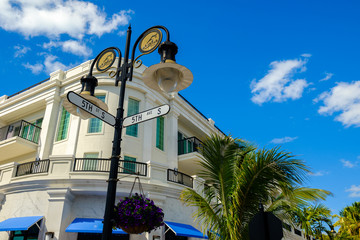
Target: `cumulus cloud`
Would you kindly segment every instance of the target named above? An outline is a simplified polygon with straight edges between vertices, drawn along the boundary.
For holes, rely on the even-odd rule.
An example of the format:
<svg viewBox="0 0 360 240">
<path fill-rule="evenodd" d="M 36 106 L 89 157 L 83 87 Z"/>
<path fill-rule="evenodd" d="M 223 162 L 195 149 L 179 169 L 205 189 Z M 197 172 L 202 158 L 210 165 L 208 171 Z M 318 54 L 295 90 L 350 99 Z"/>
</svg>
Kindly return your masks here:
<svg viewBox="0 0 360 240">
<path fill-rule="evenodd" d="M 105 33 L 109 33 L 115 30 L 120 26 L 129 24 L 131 10 L 127 11 L 121 11 L 112 15 L 111 17 L 107 17 L 106 13 L 96 5 L 90 2 L 75 0 L 34 0 L 30 1 L 26 0 L 4 0 L 0 2 L 0 27 L 7 31 L 17 32 L 27 37 L 43 35 L 52 38 L 58 37 L 62 34 L 67 34 L 73 38 L 80 39 L 86 34 L 101 36 Z"/>
<path fill-rule="evenodd" d="M 353 168 L 357 166 L 357 162 L 354 163 L 350 161 L 343 159 L 339 160 L 342 162 L 344 167 L 349 168 Z"/>
<path fill-rule="evenodd" d="M 57 57 L 53 55 L 47 55 L 46 54 L 45 59 L 43 64 L 39 63 L 33 64 L 33 65 L 29 63 L 23 64 L 24 67 L 31 70 L 33 74 L 38 74 L 44 71 L 48 74 L 60 69 L 64 71 L 68 69 L 69 67 L 58 61 L 56 61 L 57 59 Z"/>
<path fill-rule="evenodd" d="M 312 172 L 308 173 L 308 175 L 313 176 L 323 176 L 329 174 L 329 172 L 325 171 L 318 171 L 316 172 Z"/>
<path fill-rule="evenodd" d="M 291 142 L 297 139 L 299 137 L 285 137 L 281 138 L 276 138 L 272 140 L 271 139 L 271 143 L 277 144 L 281 144 Z"/>
<path fill-rule="evenodd" d="M 319 80 L 320 81 L 326 81 L 330 79 L 331 79 L 334 74 L 332 73 L 325 72 L 325 77 Z"/>
<path fill-rule="evenodd" d="M 310 58 L 312 55 L 308 53 L 303 53 L 305 54 L 301 54 L 301 56 L 306 58 Z"/>
<path fill-rule="evenodd" d="M 17 45 L 17 46 L 14 47 L 15 51 L 16 50 L 14 54 L 14 56 L 15 58 L 22 57 L 29 51 L 32 49 L 29 47 Z"/>
<path fill-rule="evenodd" d="M 360 81 L 355 81 L 350 83 L 346 82 L 340 82 L 328 92 L 324 92 L 320 94 L 318 98 L 314 99 L 315 102 L 321 102 L 322 100 L 323 105 L 318 109 L 319 114 L 324 115 L 332 115 L 335 113 L 341 113 L 335 117 L 335 120 L 340 122 L 346 127 L 354 126 L 356 127 L 360 127 Z"/>
<path fill-rule="evenodd" d="M 360 185 L 356 186 L 357 185 L 353 185 L 348 189 L 347 188 L 346 192 L 350 192 L 349 197 L 360 197 Z"/>
<path fill-rule="evenodd" d="M 275 61 L 270 64 L 270 68 L 271 68 L 268 72 L 268 74 L 258 81 L 254 80 L 251 85 L 251 92 L 253 93 L 253 97 L 250 99 L 255 103 L 261 105 L 262 103 L 271 101 L 276 102 L 282 102 L 291 99 L 293 100 L 301 98 L 303 92 L 305 88 L 309 85 L 305 79 L 292 79 L 292 76 L 297 72 L 301 72 L 306 71 L 306 64 L 307 60 L 295 59 L 293 60 Z"/>
<path fill-rule="evenodd" d="M 67 66 L 62 63 L 58 61 L 56 61 L 57 57 L 52 55 L 49 55 L 45 57 L 44 65 L 45 69 L 45 70 L 48 74 L 55 71 L 60 69 L 65 71 L 66 69 L 67 71 L 68 66 Z"/>
<path fill-rule="evenodd" d="M 23 64 L 24 67 L 28 69 L 30 69 L 33 74 L 38 74 L 42 72 L 44 68 L 44 66 L 43 65 L 39 63 L 32 65 L 29 63 L 25 63 L 27 64 Z"/>
<path fill-rule="evenodd" d="M 57 41 L 51 41 L 42 45 L 42 47 L 46 49 L 50 49 L 54 47 L 61 47 L 62 49 L 62 51 L 74 54 L 74 55 L 87 57 L 91 55 L 92 54 L 92 50 L 87 47 L 86 44 L 83 43 L 79 41 L 73 40 L 70 40 L 66 41 L 61 41 L 55 42 Z"/>
</svg>

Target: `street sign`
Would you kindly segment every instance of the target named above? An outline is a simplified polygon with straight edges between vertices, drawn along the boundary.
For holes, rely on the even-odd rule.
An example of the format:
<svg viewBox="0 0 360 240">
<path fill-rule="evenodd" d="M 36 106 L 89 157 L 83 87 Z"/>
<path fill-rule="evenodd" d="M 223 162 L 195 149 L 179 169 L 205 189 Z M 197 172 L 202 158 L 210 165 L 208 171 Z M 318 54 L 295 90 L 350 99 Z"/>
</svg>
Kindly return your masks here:
<svg viewBox="0 0 360 240">
<path fill-rule="evenodd" d="M 99 107 L 82 97 L 74 92 L 71 91 L 67 93 L 67 100 L 76 106 L 92 115 L 109 124 L 110 125 L 114 126 L 116 123 L 115 117 Z"/>
<path fill-rule="evenodd" d="M 155 108 L 150 109 L 140 113 L 124 118 L 123 125 L 123 127 L 127 127 L 136 124 L 162 116 L 167 114 L 170 110 L 170 106 L 168 105 L 163 105 Z"/>
</svg>

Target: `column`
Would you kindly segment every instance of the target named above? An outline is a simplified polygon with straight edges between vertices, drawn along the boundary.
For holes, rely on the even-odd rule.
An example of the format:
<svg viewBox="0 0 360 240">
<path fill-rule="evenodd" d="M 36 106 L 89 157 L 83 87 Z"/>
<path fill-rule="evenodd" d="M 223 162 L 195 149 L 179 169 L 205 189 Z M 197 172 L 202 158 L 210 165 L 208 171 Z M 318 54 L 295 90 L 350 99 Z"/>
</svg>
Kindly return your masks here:
<svg viewBox="0 0 360 240">
<path fill-rule="evenodd" d="M 54 232 L 54 239 L 69 240 L 69 234 L 65 233 L 66 227 L 70 224 L 71 218 L 71 206 L 74 199 L 74 195 L 71 192 L 69 188 L 64 189 L 60 189 L 48 190 L 49 197 L 48 202 L 49 200 L 48 210 L 46 216 L 46 223 L 47 232 Z"/>
<path fill-rule="evenodd" d="M 49 82 L 53 82 L 54 89 L 45 100 L 46 102 L 46 107 L 43 119 L 39 141 L 39 155 L 40 159 L 47 159 L 51 153 L 52 149 L 52 145 L 54 141 L 59 111 L 61 98 L 60 97 L 60 89 L 61 81 L 65 78 L 65 74 L 61 69 L 50 74 L 50 78 Z"/>
<path fill-rule="evenodd" d="M 151 162 L 152 157 L 153 139 L 153 127 L 154 121 L 146 121 L 142 123 L 143 125 L 144 136 L 143 134 L 143 162 Z M 152 108 L 155 106 L 154 101 L 155 101 L 148 92 L 147 94 L 146 92 L 145 97 L 144 111 Z"/>
<path fill-rule="evenodd" d="M 175 107 L 174 100 L 170 100 L 170 107 L 171 109 L 166 118 L 166 136 L 167 152 L 168 164 L 170 169 L 178 168 L 178 135 L 178 121 L 179 113 L 176 112 Z"/>
<path fill-rule="evenodd" d="M 41 128 L 41 132 L 39 140 L 39 146 L 40 150 L 39 155 L 40 159 L 47 159 L 51 153 L 52 148 L 52 144 L 53 144 L 56 132 L 56 129 L 60 105 L 60 98 L 58 95 L 57 97 L 58 91 L 56 91 L 54 96 L 50 97 L 51 98 L 46 99 L 46 107 Z"/>
</svg>

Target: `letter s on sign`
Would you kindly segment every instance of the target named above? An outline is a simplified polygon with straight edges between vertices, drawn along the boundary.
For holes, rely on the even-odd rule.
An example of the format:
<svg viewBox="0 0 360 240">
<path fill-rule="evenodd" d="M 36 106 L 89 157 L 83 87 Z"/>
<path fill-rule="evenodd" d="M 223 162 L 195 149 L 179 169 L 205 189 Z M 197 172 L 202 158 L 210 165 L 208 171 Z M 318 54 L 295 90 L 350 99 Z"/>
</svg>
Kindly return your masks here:
<svg viewBox="0 0 360 240">
<path fill-rule="evenodd" d="M 158 115 L 161 114 L 161 108 L 158 108 Z"/>
</svg>

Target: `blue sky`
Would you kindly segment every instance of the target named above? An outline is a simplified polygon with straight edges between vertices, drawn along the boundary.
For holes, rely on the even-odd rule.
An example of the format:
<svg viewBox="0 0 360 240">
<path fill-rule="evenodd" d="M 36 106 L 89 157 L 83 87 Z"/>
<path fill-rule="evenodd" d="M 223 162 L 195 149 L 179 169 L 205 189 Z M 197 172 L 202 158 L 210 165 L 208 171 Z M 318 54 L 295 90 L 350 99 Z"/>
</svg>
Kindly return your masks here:
<svg viewBox="0 0 360 240">
<path fill-rule="evenodd" d="M 355 201 L 360 201 L 360 179 L 357 174 L 360 169 L 359 137 L 360 133 L 360 57 L 359 1 L 353 1 L 195 1 L 107 1 L 23 0 L 13 1 L 5 0 L 0 2 L 0 36 L 2 47 L 0 56 L 2 83 L 0 95 L 11 95 L 48 77 L 50 72 L 60 68 L 66 70 L 96 56 L 103 49 L 110 46 L 116 46 L 123 50 L 127 25 L 131 22 L 133 30 L 132 42 L 145 30 L 154 25 L 164 25 L 170 30 L 171 38 L 179 47 L 177 62 L 188 67 L 194 74 L 194 83 L 181 93 L 206 116 L 213 119 L 224 132 L 250 141 L 261 147 L 271 148 L 278 145 L 302 159 L 312 168 L 312 175 L 308 176 L 307 186 L 330 190 L 335 195 L 327 199 L 326 204 L 335 212 Z M 144 65 L 149 65 L 159 62 L 159 56 L 154 53 L 143 58 Z"/>
</svg>

